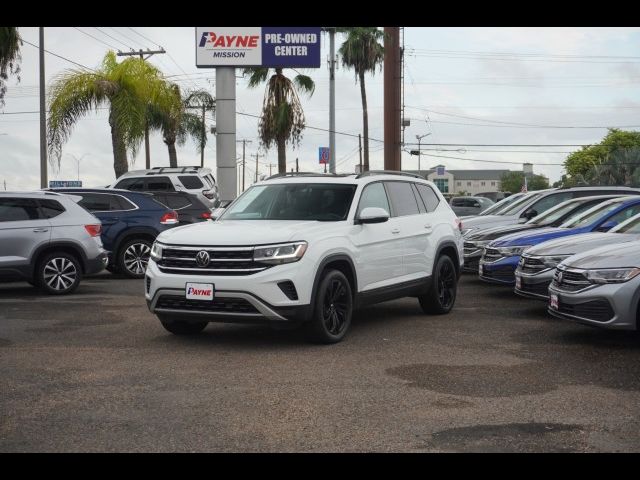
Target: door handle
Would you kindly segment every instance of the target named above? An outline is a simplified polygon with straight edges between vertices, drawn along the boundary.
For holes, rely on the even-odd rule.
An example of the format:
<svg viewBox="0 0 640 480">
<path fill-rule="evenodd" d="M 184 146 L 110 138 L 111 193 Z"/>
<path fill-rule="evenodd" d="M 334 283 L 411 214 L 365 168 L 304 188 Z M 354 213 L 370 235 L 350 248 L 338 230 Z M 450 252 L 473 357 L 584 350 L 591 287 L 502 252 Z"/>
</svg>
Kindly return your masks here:
<svg viewBox="0 0 640 480">
<path fill-rule="evenodd" d="M 33 232 L 41 233 L 44 232 L 48 232 L 49 229 L 47 228 L 35 228 L 34 227 Z"/>
<path fill-rule="evenodd" d="M 426 230 L 430 230 L 432 229 L 432 225 L 431 224 L 428 224 L 424 225 L 424 227 Z"/>
<path fill-rule="evenodd" d="M 391 231 L 392 234 L 396 234 L 400 233 L 400 230 L 396 228 L 392 230 Z"/>
</svg>

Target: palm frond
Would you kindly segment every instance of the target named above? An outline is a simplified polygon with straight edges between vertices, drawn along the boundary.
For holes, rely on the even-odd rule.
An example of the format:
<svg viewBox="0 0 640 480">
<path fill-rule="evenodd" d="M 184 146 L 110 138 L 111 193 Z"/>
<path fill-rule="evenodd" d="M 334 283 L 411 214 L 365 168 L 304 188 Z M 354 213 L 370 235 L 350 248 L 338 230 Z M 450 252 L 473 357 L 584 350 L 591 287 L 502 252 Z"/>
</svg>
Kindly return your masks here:
<svg viewBox="0 0 640 480">
<path fill-rule="evenodd" d="M 16 75 L 18 83 L 20 80 L 20 65 L 21 59 L 20 48 L 22 45 L 22 41 L 19 35 L 17 27 L 0 27 L 0 106 L 5 106 L 4 97 L 6 93 L 6 85 L 4 81 L 8 79 L 9 74 Z"/>
<path fill-rule="evenodd" d="M 299 74 L 294 77 L 294 82 L 298 89 L 305 92 L 310 96 L 314 94 L 315 88 L 315 84 L 312 78 L 306 75 Z"/>
<path fill-rule="evenodd" d="M 249 88 L 254 88 L 258 86 L 266 81 L 269 73 L 269 68 L 263 67 L 252 67 L 243 69 L 243 76 L 249 75 L 249 80 L 248 84 Z"/>
<path fill-rule="evenodd" d="M 338 54 L 340 55 L 343 67 L 349 68 L 353 68 L 357 80 L 360 75 L 368 72 L 375 73 L 376 68 L 381 68 L 384 58 L 384 49 L 383 45 L 379 43 L 384 37 L 384 32 L 375 27 L 349 27 L 346 31 L 347 38 L 338 50 Z"/>
</svg>

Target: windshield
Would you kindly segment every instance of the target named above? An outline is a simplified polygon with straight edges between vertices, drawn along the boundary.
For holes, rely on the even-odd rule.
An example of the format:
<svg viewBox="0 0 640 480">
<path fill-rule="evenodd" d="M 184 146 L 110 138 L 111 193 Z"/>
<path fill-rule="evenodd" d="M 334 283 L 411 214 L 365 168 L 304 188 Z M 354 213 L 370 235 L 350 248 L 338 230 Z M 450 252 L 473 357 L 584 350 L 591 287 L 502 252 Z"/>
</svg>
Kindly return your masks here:
<svg viewBox="0 0 640 480">
<path fill-rule="evenodd" d="M 339 221 L 346 220 L 357 185 L 339 184 L 305 183 L 290 183 L 286 184 L 261 185 L 252 187 L 239 197 L 224 213 L 220 220 L 292 220 Z"/>
<path fill-rule="evenodd" d="M 636 216 L 621 224 L 610 231 L 612 233 L 640 234 L 640 215 L 636 215 Z"/>
<path fill-rule="evenodd" d="M 606 203 L 598 205 L 575 217 L 560 225 L 561 228 L 573 228 L 586 226 L 594 222 L 604 215 L 613 211 L 620 207 L 621 202 L 614 202 L 612 203 Z"/>
<path fill-rule="evenodd" d="M 499 212 L 498 215 L 512 215 L 516 214 L 520 210 L 523 205 L 530 203 L 542 195 L 538 193 L 533 195 L 526 195 L 520 199 L 508 208 L 504 210 Z"/>
<path fill-rule="evenodd" d="M 522 197 L 522 194 L 514 194 L 496 203 L 489 208 L 483 211 L 480 215 L 494 215 L 503 209 L 507 208 L 510 205 L 517 200 Z"/>
<path fill-rule="evenodd" d="M 534 218 L 526 223 L 532 225 L 545 225 L 550 224 L 561 218 L 565 215 L 578 207 L 582 203 L 579 201 L 571 200 L 562 203 L 550 209 Z"/>
</svg>

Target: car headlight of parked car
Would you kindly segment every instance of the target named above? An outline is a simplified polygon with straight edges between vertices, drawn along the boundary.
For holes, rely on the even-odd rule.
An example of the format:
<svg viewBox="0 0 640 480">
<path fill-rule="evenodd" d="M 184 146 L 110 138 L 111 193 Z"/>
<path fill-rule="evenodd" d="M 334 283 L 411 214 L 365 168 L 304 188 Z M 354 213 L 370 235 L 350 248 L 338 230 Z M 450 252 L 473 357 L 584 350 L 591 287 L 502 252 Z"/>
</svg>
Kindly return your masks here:
<svg viewBox="0 0 640 480">
<path fill-rule="evenodd" d="M 481 248 L 483 247 L 492 241 L 493 240 L 476 240 L 478 241 L 472 240 L 468 240 L 466 241 L 475 247 Z"/>
<path fill-rule="evenodd" d="M 476 230 L 473 228 L 463 228 L 461 231 L 461 232 L 464 238 L 465 237 L 469 235 L 473 230 Z"/>
<path fill-rule="evenodd" d="M 532 246 L 530 245 L 521 245 L 523 246 L 500 247 L 497 248 L 501 255 L 505 257 L 520 255 L 529 248 Z"/>
<path fill-rule="evenodd" d="M 550 268 L 554 268 L 565 259 L 571 256 L 572 255 L 557 255 L 553 256 L 543 256 L 537 258 L 547 267 Z"/>
<path fill-rule="evenodd" d="M 155 261 L 161 260 L 162 256 L 162 245 L 160 244 L 157 241 L 153 243 L 150 254 L 150 257 Z"/>
<path fill-rule="evenodd" d="M 617 268 L 614 269 L 585 270 L 584 274 L 590 282 L 598 284 L 621 283 L 628 281 L 640 274 L 640 268 Z"/>
<path fill-rule="evenodd" d="M 307 242 L 301 241 L 284 244 L 279 244 L 256 247 L 254 250 L 254 261 L 263 263 L 274 264 L 279 264 L 295 262 L 300 260 L 303 256 L 307 248 Z"/>
</svg>

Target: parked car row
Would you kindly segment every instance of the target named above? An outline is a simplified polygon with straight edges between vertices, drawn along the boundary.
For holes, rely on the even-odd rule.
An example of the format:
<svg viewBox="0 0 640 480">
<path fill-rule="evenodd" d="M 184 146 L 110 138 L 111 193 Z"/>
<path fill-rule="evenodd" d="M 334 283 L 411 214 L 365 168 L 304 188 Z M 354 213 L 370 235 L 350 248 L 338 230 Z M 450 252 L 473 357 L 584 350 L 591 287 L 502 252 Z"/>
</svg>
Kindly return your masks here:
<svg viewBox="0 0 640 480">
<path fill-rule="evenodd" d="M 121 177 L 111 186 L 104 188 L 58 188 L 32 192 L 2 192 L 0 198 L 0 280 L 25 280 L 51 294 L 64 294 L 74 292 L 83 275 L 99 272 L 104 269 L 133 278 L 143 278 L 148 263 L 152 244 L 160 233 L 175 226 L 210 221 L 215 218 L 216 208 L 220 206 L 217 187 L 209 169 L 197 167 L 182 167 L 173 169 L 155 169 L 129 172 Z"/>
<path fill-rule="evenodd" d="M 465 236 L 465 256 L 464 271 L 477 273 L 480 279 L 489 283 L 513 286 L 514 292 L 520 296 L 548 302 L 548 311 L 554 316 L 600 327 L 637 330 L 637 318 L 640 313 L 640 279 L 634 281 L 640 270 L 640 191 L 628 188 L 602 187 L 573 188 L 529 193 L 495 216 L 513 217 L 518 214 L 524 223 L 508 223 L 503 219 L 496 219 L 497 226 L 471 218 L 464 222 Z M 561 203 L 551 206 L 549 199 L 565 199 Z M 534 217 L 527 220 L 532 209 L 536 210 Z"/>
</svg>

